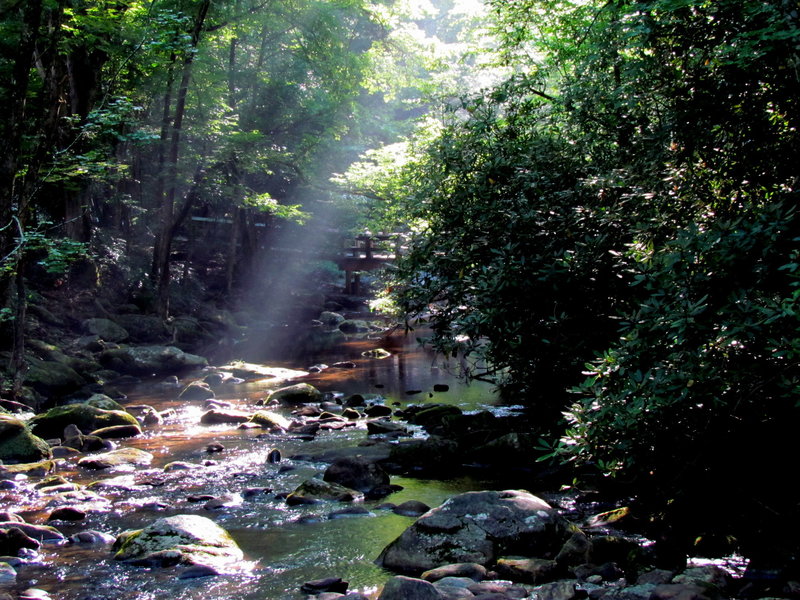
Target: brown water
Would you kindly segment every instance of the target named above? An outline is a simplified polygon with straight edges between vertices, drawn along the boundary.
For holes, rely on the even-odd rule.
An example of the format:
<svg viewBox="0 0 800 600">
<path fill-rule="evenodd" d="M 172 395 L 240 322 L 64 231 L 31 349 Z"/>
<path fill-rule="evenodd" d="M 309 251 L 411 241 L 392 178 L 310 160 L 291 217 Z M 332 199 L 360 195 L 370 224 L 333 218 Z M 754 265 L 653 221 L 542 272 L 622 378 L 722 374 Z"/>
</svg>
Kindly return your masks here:
<svg viewBox="0 0 800 600">
<path fill-rule="evenodd" d="M 304 480 L 324 470 L 325 464 L 312 458 L 323 451 L 357 444 L 367 438 L 364 423 L 342 431 L 321 432 L 313 441 L 302 441 L 228 425 L 206 426 L 198 424 L 204 403 L 177 401 L 178 390 L 146 382 L 127 390 L 127 405 L 149 404 L 160 410 L 171 406 L 177 410 L 177 418 L 146 430 L 145 435 L 119 443 L 149 451 L 156 457 L 149 468 L 103 473 L 80 471 L 68 460 L 58 472 L 81 486 L 100 479 L 106 486 L 97 490 L 102 499 L 78 504 L 90 514 L 80 524 L 56 523 L 66 535 L 91 528 L 114 535 L 124 530 L 141 527 L 160 517 L 184 513 L 200 514 L 213 519 L 230 532 L 247 555 L 240 573 L 199 579 L 179 580 L 180 569 L 143 569 L 113 562 L 109 546 L 46 545 L 20 569 L 17 583 L 4 589 L 42 588 L 53 597 L 67 600 L 114 599 L 235 599 L 303 598 L 299 588 L 304 581 L 337 576 L 350 582 L 350 589 L 373 594 L 390 575 L 372 563 L 382 549 L 414 520 L 376 507 L 382 502 L 398 503 L 413 499 L 435 506 L 455 493 L 492 486 L 491 482 L 462 478 L 444 481 L 395 477 L 391 480 L 405 489 L 381 500 L 363 502 L 370 515 L 331 519 L 329 513 L 344 506 L 332 503 L 290 508 L 274 494 L 291 491 Z M 413 336 L 393 335 L 387 338 L 351 340 L 331 352 L 308 357 L 308 363 L 354 361 L 355 368 L 326 370 L 299 378 L 329 392 L 375 394 L 371 399 L 401 406 L 424 402 L 442 402 L 458 405 L 464 410 L 480 410 L 497 404 L 491 386 L 482 383 L 466 384 L 455 376 L 458 366 L 439 364 L 430 353 L 419 348 Z M 31 522 L 43 522 L 53 507 L 24 479 L 17 490 L 2 493 L 0 509 L 18 510 Z M 217 398 L 228 402 L 234 407 L 252 409 L 255 401 L 283 382 L 274 379 L 226 386 L 217 390 Z M 214 496 L 231 495 L 229 506 L 209 511 L 190 497 L 203 494 Z M 163 467 L 171 461 L 185 461 L 198 465 L 195 469 L 165 472 Z M 363 357 L 362 352 L 382 347 L 392 354 L 384 359 Z M 271 448 L 279 448 L 284 458 L 279 464 L 269 464 L 267 454 Z M 220 442 L 226 449 L 211 455 L 205 450 L 210 442 Z M 248 488 L 271 488 L 274 492 L 245 497 Z M 435 384 L 448 384 L 448 392 L 432 392 Z M 307 363 L 275 365 L 299 369 L 311 366 Z"/>
</svg>

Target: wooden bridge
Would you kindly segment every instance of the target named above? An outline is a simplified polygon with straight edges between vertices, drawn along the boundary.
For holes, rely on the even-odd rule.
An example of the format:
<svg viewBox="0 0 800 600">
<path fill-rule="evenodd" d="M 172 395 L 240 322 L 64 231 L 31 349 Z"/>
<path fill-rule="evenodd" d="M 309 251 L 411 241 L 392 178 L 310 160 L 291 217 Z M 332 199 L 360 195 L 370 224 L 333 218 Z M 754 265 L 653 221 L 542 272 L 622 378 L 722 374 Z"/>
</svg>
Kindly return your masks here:
<svg viewBox="0 0 800 600">
<path fill-rule="evenodd" d="M 350 246 L 345 248 L 345 255 L 339 257 L 334 260 L 341 270 L 345 271 L 345 285 L 344 292 L 348 294 L 359 295 L 361 291 L 360 273 L 380 269 L 393 262 L 401 253 L 402 234 L 365 234 L 357 236 L 352 240 Z"/>
</svg>

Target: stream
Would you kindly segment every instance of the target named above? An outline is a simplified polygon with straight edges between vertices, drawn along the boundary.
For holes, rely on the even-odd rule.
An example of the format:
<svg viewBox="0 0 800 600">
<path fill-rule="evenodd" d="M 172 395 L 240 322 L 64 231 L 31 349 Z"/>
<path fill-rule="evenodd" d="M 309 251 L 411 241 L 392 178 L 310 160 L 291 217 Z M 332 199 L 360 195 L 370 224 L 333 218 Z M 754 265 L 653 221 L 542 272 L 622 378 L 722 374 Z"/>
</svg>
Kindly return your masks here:
<svg viewBox="0 0 800 600">
<path fill-rule="evenodd" d="M 290 507 L 275 494 L 289 492 L 305 480 L 324 470 L 326 465 L 313 457 L 327 451 L 354 446 L 368 439 L 364 421 L 340 431 L 322 431 L 310 442 L 232 425 L 200 425 L 205 402 L 177 400 L 180 386 L 167 387 L 160 381 L 144 381 L 124 389 L 124 406 L 150 405 L 160 411 L 173 407 L 177 415 L 160 425 L 146 427 L 144 435 L 119 442 L 119 447 L 134 446 L 156 456 L 150 467 L 106 472 L 77 469 L 74 458 L 61 464 L 57 474 L 98 494 L 79 505 L 88 515 L 81 522 L 53 522 L 67 536 L 90 528 L 114 536 L 123 531 L 142 527 L 159 518 L 175 514 L 199 514 L 211 518 L 227 530 L 243 550 L 246 558 L 239 574 L 179 580 L 177 569 L 147 569 L 114 562 L 109 545 L 45 544 L 20 569 L 14 589 L 40 588 L 52 597 L 66 600 L 133 599 L 230 599 L 305 598 L 299 587 L 306 581 L 336 576 L 350 582 L 350 590 L 374 596 L 390 574 L 372 563 L 383 548 L 415 520 L 379 506 L 414 499 L 434 507 L 458 492 L 495 487 L 498 483 L 467 478 L 438 480 L 392 477 L 391 482 L 404 488 L 383 499 L 362 502 L 368 514 L 338 517 L 330 513 L 350 505 L 330 503 Z M 432 354 L 418 346 L 415 336 L 397 332 L 382 339 L 351 339 L 326 354 L 309 356 L 305 364 L 268 363 L 272 368 L 305 369 L 313 364 L 352 361 L 351 368 L 330 368 L 298 377 L 265 379 L 215 388 L 217 398 L 235 408 L 254 410 L 255 402 L 287 382 L 309 382 L 324 392 L 357 393 L 399 408 L 424 402 L 453 403 L 465 411 L 490 410 L 507 413 L 517 407 L 497 407 L 492 387 L 478 381 L 468 386 L 446 367 L 437 364 Z M 13 510 L 32 523 L 43 524 L 60 499 L 44 497 L 22 480 L 18 488 L 0 495 L 0 510 Z M 363 352 L 382 347 L 392 354 L 384 359 L 364 357 Z M 165 471 L 164 466 L 177 460 L 195 467 Z M 282 453 L 282 461 L 271 464 L 267 456 L 274 447 Z M 206 497 L 219 498 L 220 508 L 206 507 Z M 181 386 L 205 374 L 195 373 L 180 380 Z M 209 444 L 221 444 L 223 451 L 208 453 Z"/>
</svg>

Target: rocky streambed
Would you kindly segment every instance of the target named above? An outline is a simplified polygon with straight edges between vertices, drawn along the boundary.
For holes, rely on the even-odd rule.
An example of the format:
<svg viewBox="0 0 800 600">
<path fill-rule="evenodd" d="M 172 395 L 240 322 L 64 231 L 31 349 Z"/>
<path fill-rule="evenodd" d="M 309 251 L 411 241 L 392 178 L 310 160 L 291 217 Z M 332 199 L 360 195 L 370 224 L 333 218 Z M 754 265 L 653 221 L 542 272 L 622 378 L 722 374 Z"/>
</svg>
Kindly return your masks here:
<svg viewBox="0 0 800 600">
<path fill-rule="evenodd" d="M 618 529 L 627 512 L 574 488 L 554 494 L 532 454 L 534 427 L 517 407 L 495 407 L 488 387 L 467 389 L 423 356 L 396 344 L 387 352 L 362 339 L 325 364 L 306 365 L 305 370 L 241 363 L 198 369 L 185 377 L 141 382 L 124 390 L 127 397 L 114 399 L 101 394 L 37 415 L 1 415 L 0 428 L 6 458 L 0 472 L 0 593 L 13 598 L 113 599 L 186 598 L 287 598 L 480 599 L 529 598 L 564 600 L 586 597 L 616 599 L 718 598 L 744 595 L 743 564 L 728 563 L 663 569 L 649 540 Z"/>
</svg>

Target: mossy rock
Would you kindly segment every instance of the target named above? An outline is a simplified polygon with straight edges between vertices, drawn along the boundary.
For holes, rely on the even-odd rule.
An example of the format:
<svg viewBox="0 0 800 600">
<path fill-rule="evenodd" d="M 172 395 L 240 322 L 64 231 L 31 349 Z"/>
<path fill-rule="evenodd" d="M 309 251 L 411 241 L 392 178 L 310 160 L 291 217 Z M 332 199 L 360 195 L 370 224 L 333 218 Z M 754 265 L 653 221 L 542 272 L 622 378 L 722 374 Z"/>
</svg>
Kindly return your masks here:
<svg viewBox="0 0 800 600">
<path fill-rule="evenodd" d="M 125 411 L 124 407 L 110 397 L 104 394 L 93 394 L 82 404 L 84 404 L 105 410 L 110 410 Z"/>
<path fill-rule="evenodd" d="M 106 341 L 113 342 L 121 342 L 128 339 L 129 335 L 127 330 L 110 319 L 100 318 L 91 318 L 83 321 L 82 326 L 83 330 L 90 334 L 96 335 Z"/>
<path fill-rule="evenodd" d="M 85 457 L 78 461 L 78 466 L 88 469 L 95 470 L 101 470 L 129 465 L 148 466 L 152 461 L 154 456 L 150 453 L 136 448 L 121 448 L 115 450 Z"/>
<path fill-rule="evenodd" d="M 356 490 L 351 489 L 337 483 L 322 480 L 315 477 L 304 482 L 293 491 L 286 499 L 287 504 L 292 505 L 308 504 L 323 501 L 330 501 L 347 502 L 362 501 L 364 498 L 364 494 Z"/>
<path fill-rule="evenodd" d="M 73 369 L 64 363 L 53 361 L 47 361 L 32 357 L 28 357 L 27 361 L 29 367 L 23 382 L 45 396 L 62 396 L 75 391 L 86 385 L 87 381 Z"/>
<path fill-rule="evenodd" d="M 323 401 L 323 394 L 318 389 L 311 385 L 306 383 L 300 383 L 275 390 L 268 396 L 267 400 L 270 401 L 276 400 L 282 403 L 292 405 L 296 404 L 319 403 Z"/>
<path fill-rule="evenodd" d="M 52 460 L 44 460 L 36 462 L 4 465 L 0 465 L 0 479 L 12 479 L 18 475 L 25 475 L 29 477 L 43 477 L 53 472 L 56 467 L 56 462 Z"/>
<path fill-rule="evenodd" d="M 33 434 L 23 421 L 8 415 L 0 414 L 0 462 L 28 463 L 41 461 L 52 457 L 50 448 L 46 441 Z"/>
<path fill-rule="evenodd" d="M 105 410 L 86 404 L 75 404 L 53 408 L 45 413 L 37 415 L 30 420 L 30 425 L 33 433 L 45 439 L 61 437 L 66 426 L 74 423 L 83 433 L 89 433 L 95 430 L 116 425 L 138 425 L 137 419 L 125 411 L 115 410 Z"/>
<path fill-rule="evenodd" d="M 284 430 L 288 430 L 290 426 L 289 420 L 282 416 L 276 413 L 268 411 L 257 411 L 249 420 L 250 422 L 258 424 L 263 428 L 278 428 Z"/>
<path fill-rule="evenodd" d="M 100 363 L 105 367 L 123 374 L 146 375 L 171 374 L 185 370 L 207 366 L 207 360 L 202 357 L 184 352 L 175 346 L 138 346 L 109 349 L 100 354 Z"/>
<path fill-rule="evenodd" d="M 189 565 L 204 565 L 219 568 L 231 567 L 241 562 L 244 556 L 242 551 L 227 531 L 209 519 L 198 515 L 176 515 L 160 519 L 140 530 L 125 532 L 119 535 L 112 548 L 115 552 L 114 559 L 138 566 L 153 567 L 167 567 L 180 564 Z"/>
<path fill-rule="evenodd" d="M 365 333 L 369 331 L 369 326 L 367 322 L 363 320 L 345 320 L 338 324 L 339 330 L 346 334 Z"/>
<path fill-rule="evenodd" d="M 161 342 L 169 338 L 170 332 L 163 320 L 158 317 L 150 315 L 133 314 L 115 315 L 113 321 L 128 333 L 132 342 L 139 343 L 154 343 Z"/>
<path fill-rule="evenodd" d="M 206 400 L 215 398 L 215 394 L 207 383 L 200 381 L 194 381 L 187 386 L 180 392 L 179 397 L 182 400 Z"/>
</svg>

